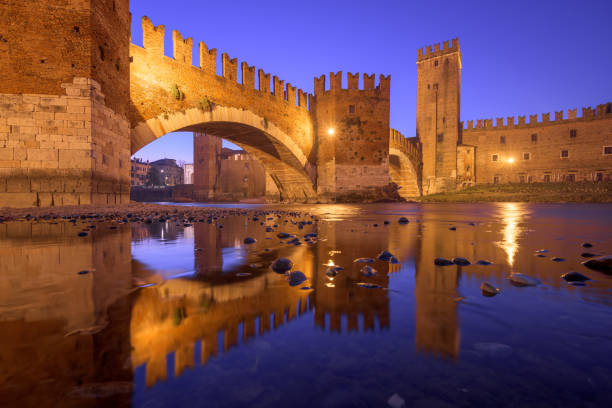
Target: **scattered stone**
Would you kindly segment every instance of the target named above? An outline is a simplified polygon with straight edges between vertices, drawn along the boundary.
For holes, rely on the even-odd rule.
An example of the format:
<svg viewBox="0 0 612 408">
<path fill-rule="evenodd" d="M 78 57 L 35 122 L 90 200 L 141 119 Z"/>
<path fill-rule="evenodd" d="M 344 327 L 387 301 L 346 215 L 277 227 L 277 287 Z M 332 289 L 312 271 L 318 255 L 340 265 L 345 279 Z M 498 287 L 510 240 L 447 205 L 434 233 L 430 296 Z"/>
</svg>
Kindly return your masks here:
<svg viewBox="0 0 612 408">
<path fill-rule="evenodd" d="M 371 263 L 375 262 L 375 260 L 371 258 L 358 258 L 353 261 L 355 263 Z"/>
<path fill-rule="evenodd" d="M 451 261 L 444 258 L 435 258 L 434 263 L 437 266 L 448 266 L 453 265 L 455 264 Z"/>
<path fill-rule="evenodd" d="M 594 246 L 590 243 L 586 242 L 582 244 L 582 247 L 586 248 L 590 248 Z"/>
<path fill-rule="evenodd" d="M 573 271 L 562 275 L 561 277 L 568 282 L 583 282 L 591 279 L 584 275 L 578 272 Z"/>
<path fill-rule="evenodd" d="M 371 277 L 377 274 L 377 270 L 368 265 L 366 265 L 361 268 L 361 272 L 364 276 L 369 277 Z"/>
<path fill-rule="evenodd" d="M 278 258 L 272 263 L 271 268 L 273 271 L 279 274 L 283 274 L 290 270 L 293 266 L 293 265 L 292 261 L 286 258 Z"/>
<path fill-rule="evenodd" d="M 402 408 L 406 407 L 405 400 L 402 398 L 396 393 L 389 398 L 387 402 L 390 407 L 395 408 Z"/>
<path fill-rule="evenodd" d="M 277 237 L 280 239 L 285 239 L 290 237 L 293 235 L 283 232 L 281 232 L 277 234 Z"/>
<path fill-rule="evenodd" d="M 566 260 L 563 258 L 558 257 L 555 257 L 551 258 L 551 261 L 556 262 L 563 262 Z"/>
<path fill-rule="evenodd" d="M 452 226 L 454 227 L 450 227 L 449 230 L 454 231 L 456 230 L 456 227 Z"/>
<path fill-rule="evenodd" d="M 82 270 L 77 273 L 80 275 L 88 274 L 91 271 L 87 270 Z"/>
<path fill-rule="evenodd" d="M 393 253 L 392 255 L 389 251 L 383 250 L 377 257 L 377 259 L 383 261 L 387 262 L 388 261 L 393 257 Z"/>
<path fill-rule="evenodd" d="M 500 289 L 495 287 L 489 283 L 487 282 L 483 282 L 480 287 L 480 288 L 482 292 L 483 296 L 490 297 L 497 295 L 500 291 Z"/>
<path fill-rule="evenodd" d="M 382 286 L 375 284 L 368 283 L 362 282 L 360 282 L 355 284 L 359 285 L 358 286 L 369 289 L 382 288 Z"/>
<path fill-rule="evenodd" d="M 245 272 L 244 272 L 243 272 L 236 273 L 236 276 L 239 277 L 251 276 L 253 274 Z"/>
<path fill-rule="evenodd" d="M 400 264 L 399 260 L 394 256 L 392 256 L 389 262 L 391 264 Z"/>
<path fill-rule="evenodd" d="M 331 277 L 335 277 L 343 268 L 338 266 L 330 266 L 325 272 L 327 276 Z"/>
<path fill-rule="evenodd" d="M 544 258 L 547 256 L 543 254 L 536 254 L 536 257 L 543 258 Z"/>
<path fill-rule="evenodd" d="M 401 224 L 408 224 L 409 222 L 409 220 L 405 217 L 400 217 L 398 221 Z"/>
<path fill-rule="evenodd" d="M 305 286 L 300 288 L 302 290 L 313 290 L 313 288 L 309 286 Z"/>
<path fill-rule="evenodd" d="M 300 271 L 295 271 L 290 273 L 289 273 L 288 277 L 289 285 L 293 287 L 293 286 L 297 286 L 301 284 L 307 280 L 305 274 Z"/>
<path fill-rule="evenodd" d="M 608 274 L 612 274 L 612 255 L 608 255 L 590 259 L 587 261 L 583 262 L 583 265 L 588 268 L 594 270 Z"/>
<path fill-rule="evenodd" d="M 315 238 L 319 235 L 315 233 L 308 233 L 304 235 L 304 238 Z"/>
<path fill-rule="evenodd" d="M 254 244 L 256 241 L 257 240 L 251 237 L 247 237 L 245 238 L 244 239 L 244 244 Z"/>
<path fill-rule="evenodd" d="M 492 264 L 493 263 L 487 260 L 479 260 L 475 263 L 478 265 L 484 266 L 488 266 Z"/>
<path fill-rule="evenodd" d="M 512 273 L 509 278 L 512 284 L 516 286 L 535 286 L 542 282 L 539 282 L 541 281 L 537 279 L 521 273 Z"/>
<path fill-rule="evenodd" d="M 455 265 L 464 266 L 468 266 L 472 264 L 465 258 L 459 257 L 455 257 L 457 258 L 453 258 L 452 263 L 454 263 Z"/>
<path fill-rule="evenodd" d="M 591 258 L 597 256 L 596 254 L 585 252 L 584 254 L 583 252 L 580 256 L 584 258 Z"/>
<path fill-rule="evenodd" d="M 88 235 L 88 232 L 87 232 L 82 231 L 78 233 L 79 238 L 80 237 L 84 237 Z"/>
<path fill-rule="evenodd" d="M 386 220 L 382 223 L 385 225 L 389 225 L 391 223 L 387 220 Z"/>
</svg>

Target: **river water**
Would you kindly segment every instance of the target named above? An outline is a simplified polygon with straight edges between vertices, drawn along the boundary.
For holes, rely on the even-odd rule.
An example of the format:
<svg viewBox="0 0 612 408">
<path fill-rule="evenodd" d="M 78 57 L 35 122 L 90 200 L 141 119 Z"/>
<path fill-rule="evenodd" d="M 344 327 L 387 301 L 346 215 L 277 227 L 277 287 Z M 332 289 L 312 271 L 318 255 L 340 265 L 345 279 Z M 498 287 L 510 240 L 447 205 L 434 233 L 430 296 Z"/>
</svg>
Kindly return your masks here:
<svg viewBox="0 0 612 408">
<path fill-rule="evenodd" d="M 227 214 L 211 221 L 134 223 L 25 221 L 0 223 L 0 406 L 31 407 L 124 406 L 145 407 L 366 407 L 403 406 L 430 407 L 477 406 L 600 407 L 612 404 L 612 277 L 584 268 L 582 253 L 612 254 L 612 205 L 539 205 L 502 202 L 498 204 L 404 204 L 273 206 L 243 205 L 243 209 L 270 212 L 266 215 Z M 268 267 L 278 257 L 287 257 L 308 279 L 296 287 Z M 370 278 L 363 275 L 355 258 L 375 256 L 386 249 L 400 261 L 396 264 L 377 260 L 370 264 L 378 273 Z M 507 278 L 512 271 L 527 274 L 542 281 L 535 287 L 514 287 Z M 593 279 L 584 286 L 572 286 L 560 277 L 568 271 L 578 271 Z M 466 257 L 471 266 L 434 266 L 434 258 Z M 496 297 L 483 297 L 479 288 L 485 280 L 501 290 Z M 300 246 L 276 237 L 280 231 L 300 237 Z M 344 267 L 334 278 L 324 273 L 332 263 Z M 87 237 L 78 237 L 76 231 L 96 223 Z M 317 238 L 306 242 L 302 236 L 316 232 Z M 256 244 L 244 245 L 244 237 L 256 238 Z M 473 265 L 478 260 L 490 260 L 492 265 Z M 400 216 L 408 217 L 409 224 L 397 223 Z M 219 205 L 218 212 L 236 205 Z"/>
</svg>

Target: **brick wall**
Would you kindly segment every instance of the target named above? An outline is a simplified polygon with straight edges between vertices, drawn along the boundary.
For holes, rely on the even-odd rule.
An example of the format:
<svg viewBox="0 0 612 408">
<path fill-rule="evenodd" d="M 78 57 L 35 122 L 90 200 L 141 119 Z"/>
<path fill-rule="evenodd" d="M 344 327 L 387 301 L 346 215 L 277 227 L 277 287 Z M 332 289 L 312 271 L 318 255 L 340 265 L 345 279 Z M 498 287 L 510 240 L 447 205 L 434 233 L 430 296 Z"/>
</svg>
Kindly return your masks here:
<svg viewBox="0 0 612 408">
<path fill-rule="evenodd" d="M 127 202 L 129 198 L 129 123 L 104 105 L 104 97 L 97 82 L 86 78 L 76 78 L 70 83 L 61 84 L 66 95 L 58 96 L 31 94 L 16 95 L 12 94 L 0 94 L 0 186 L 0 206 L 17 207 Z"/>
<path fill-rule="evenodd" d="M 612 105 L 606 104 L 595 109 L 585 109 L 581 118 L 576 118 L 576 111 L 570 111 L 570 118 L 562 119 L 560 114 L 558 120 L 550 121 L 546 113 L 540 122 L 536 115 L 532 115 L 530 123 L 525 123 L 525 117 L 519 118 L 519 124 L 514 125 L 514 117 L 505 123 L 500 119 L 494 128 L 492 120 L 478 121 L 475 128 L 471 120 L 468 124 L 468 128 L 463 130 L 463 144 L 475 146 L 475 182 L 480 183 L 491 183 L 495 180 L 500 183 L 511 182 L 526 182 L 561 181 L 568 180 L 573 176 L 575 181 L 596 180 L 598 172 L 605 179 L 612 178 L 612 154 L 604 155 L 604 146 L 612 146 L 612 112 L 608 113 L 608 107 Z M 562 151 L 567 151 L 567 157 L 562 157 Z M 571 130 L 575 130 L 575 137 L 572 136 Z M 498 158 L 494 162 L 494 154 Z"/>
</svg>

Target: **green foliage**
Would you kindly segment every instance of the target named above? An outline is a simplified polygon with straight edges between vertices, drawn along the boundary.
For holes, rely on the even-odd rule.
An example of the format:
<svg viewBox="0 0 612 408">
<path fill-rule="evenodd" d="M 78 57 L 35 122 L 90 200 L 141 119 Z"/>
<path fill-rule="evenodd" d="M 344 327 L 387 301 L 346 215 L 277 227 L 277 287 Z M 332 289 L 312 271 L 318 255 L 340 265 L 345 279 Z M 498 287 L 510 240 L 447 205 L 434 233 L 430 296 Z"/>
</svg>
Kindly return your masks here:
<svg viewBox="0 0 612 408">
<path fill-rule="evenodd" d="M 172 94 L 174 98 L 175 99 L 181 101 L 185 99 L 185 95 L 184 94 L 178 87 L 179 86 L 175 84 L 172 88 Z"/>
<path fill-rule="evenodd" d="M 204 111 L 212 111 L 213 107 L 214 107 L 214 103 L 206 97 L 204 97 L 200 100 L 199 105 L 200 109 Z"/>
</svg>

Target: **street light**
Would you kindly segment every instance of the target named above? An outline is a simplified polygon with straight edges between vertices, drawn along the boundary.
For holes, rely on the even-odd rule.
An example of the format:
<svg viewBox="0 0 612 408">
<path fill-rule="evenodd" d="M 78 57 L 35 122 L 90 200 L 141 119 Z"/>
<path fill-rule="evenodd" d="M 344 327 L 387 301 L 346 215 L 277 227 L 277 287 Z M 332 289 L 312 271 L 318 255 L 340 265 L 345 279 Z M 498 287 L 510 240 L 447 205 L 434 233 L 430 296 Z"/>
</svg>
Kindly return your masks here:
<svg viewBox="0 0 612 408">
<path fill-rule="evenodd" d="M 330 127 L 328 130 L 328 135 L 333 136 L 335 132 L 334 128 Z"/>
</svg>

